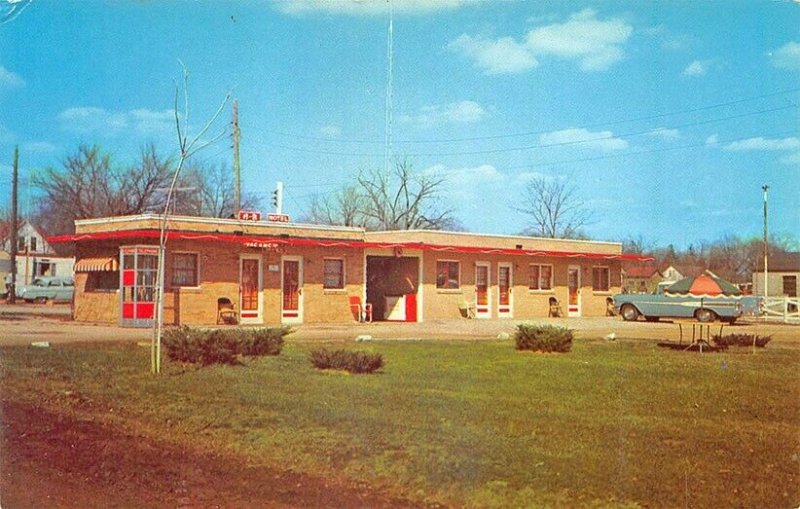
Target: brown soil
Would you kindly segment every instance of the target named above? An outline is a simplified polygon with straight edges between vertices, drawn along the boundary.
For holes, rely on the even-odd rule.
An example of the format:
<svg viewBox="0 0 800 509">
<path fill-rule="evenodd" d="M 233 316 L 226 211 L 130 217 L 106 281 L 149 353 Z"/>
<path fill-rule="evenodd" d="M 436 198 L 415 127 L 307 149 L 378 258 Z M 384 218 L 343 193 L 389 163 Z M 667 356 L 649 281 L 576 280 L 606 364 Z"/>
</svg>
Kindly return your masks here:
<svg viewBox="0 0 800 509">
<path fill-rule="evenodd" d="M 334 507 L 339 508 L 370 507 L 420 507 L 409 501 L 390 496 L 366 485 L 349 485 L 303 474 L 249 466 L 240 461 L 170 443 L 154 441 L 90 419 L 58 414 L 4 398 L 0 403 L 2 430 L 0 441 L 0 503 L 4 509 L 45 508 L 176 508 Z"/>
</svg>

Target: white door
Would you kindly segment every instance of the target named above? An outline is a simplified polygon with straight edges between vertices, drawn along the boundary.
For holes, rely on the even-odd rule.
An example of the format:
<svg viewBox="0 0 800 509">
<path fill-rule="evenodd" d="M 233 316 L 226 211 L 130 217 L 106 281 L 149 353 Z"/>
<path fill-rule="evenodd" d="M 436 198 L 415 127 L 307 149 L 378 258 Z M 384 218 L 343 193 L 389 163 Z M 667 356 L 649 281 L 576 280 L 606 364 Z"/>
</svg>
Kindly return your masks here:
<svg viewBox="0 0 800 509">
<path fill-rule="evenodd" d="M 577 317 L 581 316 L 581 271 L 579 266 L 570 265 L 568 268 L 568 317 Z"/>
<path fill-rule="evenodd" d="M 511 263 L 498 263 L 498 271 L 497 286 L 498 290 L 497 313 L 497 318 L 513 318 L 513 297 L 512 293 L 513 285 L 513 267 Z"/>
<path fill-rule="evenodd" d="M 282 258 L 282 298 L 281 311 L 282 323 L 303 323 L 303 261 L 302 257 L 286 256 Z"/>
<path fill-rule="evenodd" d="M 490 263 L 486 262 L 477 262 L 475 268 L 475 286 L 476 290 L 475 299 L 475 318 L 491 318 L 491 294 L 490 289 L 491 285 L 490 278 Z"/>
<path fill-rule="evenodd" d="M 261 258 L 257 256 L 242 256 L 240 259 L 240 307 L 239 314 L 241 323 L 246 324 L 250 324 L 263 323 L 262 312 L 263 314 L 262 299 L 262 275 Z"/>
</svg>

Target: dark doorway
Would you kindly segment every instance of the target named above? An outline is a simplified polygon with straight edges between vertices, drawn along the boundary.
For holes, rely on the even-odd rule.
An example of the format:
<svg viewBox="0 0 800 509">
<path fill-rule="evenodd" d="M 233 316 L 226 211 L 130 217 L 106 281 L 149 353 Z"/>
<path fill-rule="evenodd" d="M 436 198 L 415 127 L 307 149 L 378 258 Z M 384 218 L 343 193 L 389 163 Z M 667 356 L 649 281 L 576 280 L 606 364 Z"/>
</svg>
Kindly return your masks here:
<svg viewBox="0 0 800 509">
<path fill-rule="evenodd" d="M 373 305 L 373 320 L 389 320 L 417 322 L 417 292 L 419 285 L 419 259 L 415 257 L 389 256 L 367 256 L 367 283 L 366 287 L 367 301 Z"/>
</svg>

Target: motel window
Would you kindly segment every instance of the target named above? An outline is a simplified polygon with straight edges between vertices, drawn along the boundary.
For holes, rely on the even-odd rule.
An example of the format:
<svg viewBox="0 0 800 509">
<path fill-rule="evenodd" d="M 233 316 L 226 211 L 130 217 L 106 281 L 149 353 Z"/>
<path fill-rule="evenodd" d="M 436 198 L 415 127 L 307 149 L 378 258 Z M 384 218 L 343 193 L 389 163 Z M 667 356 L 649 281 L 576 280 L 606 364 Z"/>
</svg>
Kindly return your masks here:
<svg viewBox="0 0 800 509">
<path fill-rule="evenodd" d="M 87 278 L 85 288 L 85 292 L 112 292 L 118 290 L 119 287 L 120 271 L 93 271 L 87 273 Z"/>
<path fill-rule="evenodd" d="M 593 275 L 592 280 L 593 286 L 593 290 L 598 291 L 610 291 L 610 271 L 608 267 L 593 267 Z"/>
<path fill-rule="evenodd" d="M 436 289 L 460 289 L 460 263 L 457 261 L 437 261 L 437 266 Z"/>
<path fill-rule="evenodd" d="M 344 289 L 345 285 L 344 276 L 344 259 L 326 259 L 325 258 L 324 262 L 323 289 Z"/>
<path fill-rule="evenodd" d="M 797 288 L 797 276 L 783 276 L 782 280 L 783 284 L 783 294 L 789 297 L 798 297 Z"/>
<path fill-rule="evenodd" d="M 36 252 L 37 250 L 37 238 L 32 236 L 31 238 L 30 236 L 30 251 L 32 252 Z"/>
<path fill-rule="evenodd" d="M 172 274 L 172 287 L 194 287 L 198 286 L 198 255 L 194 253 L 176 253 L 173 255 Z"/>
<path fill-rule="evenodd" d="M 552 265 L 546 264 L 530 264 L 529 269 L 530 269 L 529 276 L 529 290 L 548 290 L 552 289 Z"/>
</svg>

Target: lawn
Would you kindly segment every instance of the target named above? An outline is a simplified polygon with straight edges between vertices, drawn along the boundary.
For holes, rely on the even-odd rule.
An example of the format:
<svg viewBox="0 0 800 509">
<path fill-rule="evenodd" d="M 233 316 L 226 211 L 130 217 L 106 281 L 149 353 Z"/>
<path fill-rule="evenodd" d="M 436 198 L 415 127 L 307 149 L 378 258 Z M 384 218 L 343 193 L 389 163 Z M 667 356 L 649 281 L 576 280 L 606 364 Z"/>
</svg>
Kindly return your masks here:
<svg viewBox="0 0 800 509">
<path fill-rule="evenodd" d="M 162 376 L 149 375 L 149 350 L 131 345 L 55 346 L 51 348 L 8 347 L 1 350 L 3 396 L 111 422 L 142 433 L 214 449 L 252 464 L 361 481 L 415 501 L 470 507 L 796 507 L 800 502 L 800 349 L 791 344 L 770 344 L 753 355 L 749 348 L 702 354 L 660 349 L 650 340 L 615 342 L 577 340 L 570 354 L 517 353 L 509 342 L 377 342 L 346 345 L 383 354 L 387 365 L 377 375 L 352 375 L 314 371 L 307 354 L 320 344 L 296 343 L 289 337 L 281 356 L 247 360 L 243 367 L 218 366 L 198 369 L 166 362 Z"/>
</svg>

